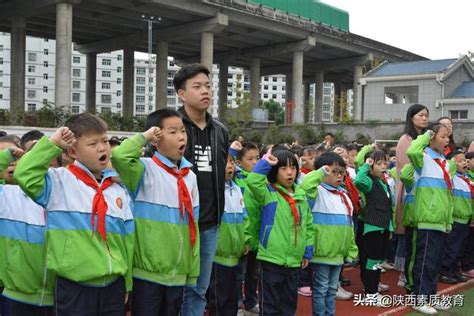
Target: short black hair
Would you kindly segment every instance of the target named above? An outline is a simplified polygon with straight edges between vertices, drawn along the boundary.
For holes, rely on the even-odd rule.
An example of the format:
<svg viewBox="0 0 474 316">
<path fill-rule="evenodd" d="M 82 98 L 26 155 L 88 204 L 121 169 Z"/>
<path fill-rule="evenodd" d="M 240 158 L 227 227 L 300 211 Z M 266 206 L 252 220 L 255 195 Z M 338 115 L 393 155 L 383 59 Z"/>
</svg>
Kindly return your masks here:
<svg viewBox="0 0 474 316">
<path fill-rule="evenodd" d="M 107 123 L 102 119 L 96 115 L 87 112 L 71 116 L 64 124 L 67 127 L 73 132 L 76 139 L 80 138 L 82 136 L 95 133 L 99 134 L 106 133 L 108 128 Z"/>
<path fill-rule="evenodd" d="M 0 137 L 7 136 L 8 135 L 6 131 L 0 131 Z"/>
<path fill-rule="evenodd" d="M 27 142 L 32 141 L 38 140 L 42 138 L 45 134 L 42 132 L 38 130 L 31 130 L 23 135 L 21 138 L 21 147 L 26 150 L 25 146 Z"/>
<path fill-rule="evenodd" d="M 180 114 L 176 111 L 172 109 L 164 108 L 166 109 L 160 109 L 153 112 L 148 115 L 146 119 L 145 127 L 145 131 L 151 128 L 152 127 L 158 127 L 162 128 L 163 126 L 163 121 L 168 118 L 175 117 L 177 117 L 182 118 Z"/>
<path fill-rule="evenodd" d="M 378 162 L 379 161 L 387 161 L 387 152 L 383 150 L 375 150 L 370 154 L 370 158 L 373 159 L 374 163 Z"/>
<path fill-rule="evenodd" d="M 302 153 L 302 155 L 308 154 L 309 155 L 314 155 L 312 154 L 316 155 L 317 154 L 317 150 L 312 146 L 306 146 L 308 147 L 304 147 L 301 153 Z"/>
<path fill-rule="evenodd" d="M 173 81 L 173 83 L 176 93 L 181 89 L 185 89 L 185 84 L 187 80 L 192 78 L 201 73 L 202 73 L 209 77 L 210 71 L 205 65 L 198 63 L 194 63 L 183 66 L 175 75 Z"/>
<path fill-rule="evenodd" d="M 257 150 L 258 155 L 260 155 L 259 149 L 257 145 L 258 144 L 256 144 L 252 142 L 245 142 L 242 144 L 242 148 L 239 153 L 238 158 L 240 160 L 244 157 L 247 152 L 251 150 Z"/>
<path fill-rule="evenodd" d="M 447 155 L 447 157 L 445 158 L 450 159 L 451 159 L 460 154 L 465 154 L 460 150 L 455 150 L 451 152 Z"/>
<path fill-rule="evenodd" d="M 469 160 L 474 158 L 474 151 L 469 151 L 471 152 L 467 152 L 465 155 L 466 159 L 470 159 Z"/>
<path fill-rule="evenodd" d="M 353 144 L 347 144 L 343 147 L 347 150 L 346 151 L 350 152 L 348 151 L 351 151 L 356 150 L 357 152 L 357 147 Z"/>
<path fill-rule="evenodd" d="M 272 155 L 276 157 L 278 159 L 278 163 L 274 166 L 273 165 L 267 176 L 267 178 L 270 183 L 274 183 L 277 182 L 277 176 L 279 168 L 287 166 L 288 164 L 291 166 L 295 166 L 297 171 L 296 178 L 298 177 L 299 173 L 299 167 L 298 162 L 294 154 L 289 150 L 285 149 L 285 150 L 281 149 L 274 152 L 272 152 Z"/>
<path fill-rule="evenodd" d="M 5 136 L 1 136 L 0 139 L 0 143 L 9 143 L 14 145 L 18 147 L 20 147 L 20 143 L 17 136 L 13 135 L 7 135 Z"/>
<path fill-rule="evenodd" d="M 345 168 L 346 164 L 341 156 L 333 152 L 324 152 L 319 158 L 315 160 L 314 165 L 315 170 L 319 169 L 324 166 L 327 165 L 333 165 L 334 163 L 337 165 Z"/>
<path fill-rule="evenodd" d="M 326 136 L 332 136 L 330 137 L 335 138 L 334 134 L 330 132 L 329 132 L 324 135 Z"/>
</svg>

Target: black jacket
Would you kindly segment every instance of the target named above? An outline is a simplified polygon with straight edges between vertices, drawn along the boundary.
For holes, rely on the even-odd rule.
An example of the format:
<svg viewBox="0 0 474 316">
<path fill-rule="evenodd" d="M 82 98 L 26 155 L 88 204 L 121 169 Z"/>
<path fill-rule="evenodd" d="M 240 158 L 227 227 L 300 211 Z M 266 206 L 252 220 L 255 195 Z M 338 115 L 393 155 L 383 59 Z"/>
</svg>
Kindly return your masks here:
<svg viewBox="0 0 474 316">
<path fill-rule="evenodd" d="M 225 189 L 225 171 L 229 146 L 229 137 L 227 128 L 220 122 L 212 118 L 210 114 L 206 112 L 207 126 L 209 129 L 211 145 L 211 150 L 213 161 L 212 169 L 214 178 L 215 198 L 218 215 L 218 223 L 220 223 L 221 217 L 224 211 L 225 199 L 224 191 Z M 197 132 L 196 129 L 198 128 L 191 120 L 188 116 L 183 107 L 182 107 L 177 110 L 182 116 L 188 137 L 188 141 L 184 155 L 186 159 L 193 164 L 193 171 L 197 174 L 197 167 L 195 163 L 194 150 L 194 140 Z"/>
<path fill-rule="evenodd" d="M 373 187 L 371 191 L 366 194 L 367 208 L 367 212 L 365 222 L 369 224 L 387 229 L 389 229 L 389 224 L 392 217 L 392 203 L 390 195 L 390 190 L 388 195 L 379 180 L 372 176 L 370 176 L 373 183 Z"/>
</svg>

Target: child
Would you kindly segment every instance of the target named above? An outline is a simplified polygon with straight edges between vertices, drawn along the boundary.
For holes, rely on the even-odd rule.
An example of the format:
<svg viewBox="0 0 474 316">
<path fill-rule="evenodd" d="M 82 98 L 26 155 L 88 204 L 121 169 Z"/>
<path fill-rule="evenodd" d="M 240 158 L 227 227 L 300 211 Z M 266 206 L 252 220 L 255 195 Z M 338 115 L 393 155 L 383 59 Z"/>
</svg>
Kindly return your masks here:
<svg viewBox="0 0 474 316">
<path fill-rule="evenodd" d="M 469 235 L 464 242 L 463 249 L 461 257 L 461 266 L 463 275 L 470 278 L 474 278 L 474 214 L 472 221 L 471 219 Z M 467 175 L 473 185 L 474 183 L 474 152 L 470 151 L 465 154 L 468 164 L 468 168 Z"/>
<path fill-rule="evenodd" d="M 353 207 L 349 197 L 342 187 L 346 164 L 340 156 L 329 151 L 320 156 L 315 163 L 315 171 L 310 172 L 305 178 L 301 186 L 305 191 L 308 197 L 312 202 L 313 224 L 315 235 L 313 244 L 314 250 L 312 262 L 314 271 L 312 289 L 312 305 L 313 315 L 335 315 L 335 302 L 340 272 L 344 263 L 354 261 L 357 256 L 357 248 L 355 244 L 352 220 Z"/>
<path fill-rule="evenodd" d="M 390 234 L 393 230 L 392 215 L 392 201 L 389 186 L 383 179 L 387 164 L 387 157 L 385 151 L 377 150 L 370 155 L 365 164 L 358 169 L 355 181 L 356 187 L 365 195 L 366 205 L 364 220 L 363 225 L 359 226 L 359 230 L 361 230 L 361 243 L 364 249 L 364 254 L 360 257 L 361 265 L 361 275 L 363 284 L 365 288 L 365 293 L 374 296 L 378 306 L 380 298 L 379 289 L 380 275 L 385 255 L 385 251 L 388 247 Z"/>
<path fill-rule="evenodd" d="M 459 282 L 466 282 L 467 278 L 460 273 L 458 269 L 459 263 L 458 259 L 461 253 L 461 249 L 464 241 L 469 234 L 469 226 L 473 213 L 473 205 L 474 187 L 467 175 L 467 163 L 463 152 L 456 150 L 450 153 L 447 158 L 453 160 L 456 164 L 457 172 L 453 180 L 453 195 L 454 199 L 453 206 L 453 224 L 452 229 L 446 239 L 446 246 L 442 263 L 440 282 L 451 284 Z"/>
<path fill-rule="evenodd" d="M 302 155 L 300 159 L 301 163 L 300 174 L 297 181 L 299 184 L 302 182 L 305 175 L 314 170 L 314 164 L 316 157 L 316 149 L 310 146 L 306 147 L 302 150 Z"/>
<path fill-rule="evenodd" d="M 41 138 L 30 151 L 19 160 L 13 177 L 23 190 L 37 203 L 46 209 L 47 268 L 57 275 L 55 294 L 55 303 L 56 315 L 93 314 L 123 315 L 127 292 L 132 290 L 131 267 L 133 256 L 134 226 L 131 209 L 131 199 L 125 188 L 111 179 L 117 175 L 114 171 L 106 169 L 110 156 L 110 149 L 107 136 L 107 125 L 101 118 L 88 113 L 83 113 L 72 117 L 49 138 L 45 137 Z M 51 161 L 62 153 L 62 149 L 67 149 L 68 155 L 75 159 L 74 163 L 67 168 L 47 169 Z"/>
<path fill-rule="evenodd" d="M 354 180 L 356 175 L 355 167 L 354 162 L 356 158 L 358 153 L 357 148 L 356 146 L 352 144 L 349 144 L 344 147 L 346 149 L 348 156 L 348 162 L 347 167 L 346 169 L 350 176 L 352 180 Z"/>
<path fill-rule="evenodd" d="M 313 232 L 311 212 L 304 191 L 295 185 L 299 167 L 298 162 L 293 153 L 287 150 L 279 150 L 267 155 L 258 161 L 248 179 L 248 184 L 257 200 L 263 203 L 257 260 L 260 259 L 261 269 L 259 282 L 260 288 L 259 306 L 261 315 L 277 314 L 282 315 L 295 315 L 297 303 L 297 280 L 300 267 L 306 267 L 312 256 Z"/>
<path fill-rule="evenodd" d="M 218 232 L 218 240 L 216 253 L 214 260 L 210 286 L 208 291 L 209 297 L 208 311 L 210 315 L 236 315 L 238 310 L 238 303 L 240 286 L 238 285 L 239 263 L 240 258 L 248 252 L 246 229 L 248 228 L 248 218 L 244 208 L 243 197 L 240 188 L 232 179 L 234 175 L 235 166 L 233 157 L 229 155 L 227 160 L 226 171 L 225 209 Z"/>
<path fill-rule="evenodd" d="M 409 265 L 413 265 L 412 275 L 413 279 L 413 295 L 435 295 L 437 290 L 437 280 L 445 245 L 446 232 L 451 230 L 453 221 L 452 216 L 453 201 L 452 194 L 452 179 L 450 173 L 450 167 L 443 153 L 449 142 L 448 129 L 444 126 L 438 123 L 432 125 L 426 133 L 419 136 L 411 143 L 407 151 L 408 157 L 413 164 L 418 178 L 415 184 L 415 200 L 413 216 L 414 229 L 412 241 L 415 248 L 415 253 L 411 258 Z M 426 302 L 420 302 L 413 309 L 426 314 L 433 314 L 437 313 L 436 309 L 448 309 L 440 304 L 430 305 Z"/>
<path fill-rule="evenodd" d="M 147 116 L 146 131 L 126 140 L 113 150 L 112 164 L 135 199 L 134 214 L 136 229 L 136 243 L 133 267 L 134 289 L 132 296 L 132 315 L 179 315 L 185 285 L 195 286 L 199 271 L 199 232 L 198 225 L 199 197 L 196 176 L 191 169 L 192 165 L 183 156 L 187 141 L 186 131 L 179 113 L 170 109 L 160 109 Z M 141 158 L 142 149 L 148 142 L 156 148 L 153 158 Z"/>
</svg>

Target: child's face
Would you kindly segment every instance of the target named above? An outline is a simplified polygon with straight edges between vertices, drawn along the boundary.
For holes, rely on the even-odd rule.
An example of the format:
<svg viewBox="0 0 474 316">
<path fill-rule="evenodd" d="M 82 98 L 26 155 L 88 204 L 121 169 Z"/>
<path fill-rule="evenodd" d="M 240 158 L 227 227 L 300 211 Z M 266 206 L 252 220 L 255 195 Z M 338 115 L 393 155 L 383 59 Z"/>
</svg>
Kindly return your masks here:
<svg viewBox="0 0 474 316">
<path fill-rule="evenodd" d="M 330 185 L 334 187 L 337 187 L 343 184 L 343 179 L 346 173 L 346 171 L 344 167 L 340 166 L 336 163 L 331 164 L 333 165 L 327 166 L 329 167 L 329 171 L 328 175 L 325 176 L 323 182 Z"/>
<path fill-rule="evenodd" d="M 232 157 L 229 155 L 227 158 L 225 173 L 225 180 L 228 181 L 232 179 L 234 175 L 235 169 L 235 163 Z"/>
<path fill-rule="evenodd" d="M 383 160 L 378 160 L 373 163 L 372 167 L 370 172 L 373 176 L 381 178 L 384 173 L 386 172 L 387 168 L 387 161 Z"/>
<path fill-rule="evenodd" d="M 256 149 L 251 149 L 246 151 L 242 158 L 238 161 L 241 168 L 250 173 L 257 162 L 259 157 L 259 151 Z"/>
<path fill-rule="evenodd" d="M 181 99 L 183 103 L 191 109 L 199 112 L 206 111 L 209 107 L 211 103 L 211 95 L 212 97 L 211 84 L 209 78 L 206 74 L 200 73 L 195 76 L 189 79 L 185 83 L 185 89 L 178 89 L 178 94 Z"/>
<path fill-rule="evenodd" d="M 431 148 L 439 153 L 443 153 L 448 145 L 449 145 L 449 133 L 447 128 L 443 126 L 441 126 L 435 135 L 433 139 L 431 140 L 430 145 Z"/>
<path fill-rule="evenodd" d="M 303 163 L 303 167 L 310 170 L 314 170 L 314 163 L 316 159 L 316 153 L 308 153 L 306 152 L 302 157 Z"/>
<path fill-rule="evenodd" d="M 356 158 L 358 153 L 356 149 L 348 151 L 348 157 L 349 163 L 350 165 L 354 165 L 354 162 Z"/>
<path fill-rule="evenodd" d="M 89 134 L 83 135 L 77 139 L 76 143 L 72 147 L 68 149 L 68 155 L 83 164 L 93 173 L 96 178 L 100 178 L 102 172 L 108 165 L 110 159 L 111 151 L 109 141 L 106 133 L 97 133 L 93 134 Z"/>
<path fill-rule="evenodd" d="M 182 158 L 184 154 L 187 142 L 187 136 L 186 132 L 185 127 L 180 117 L 170 117 L 163 120 L 161 129 L 162 131 L 162 137 L 157 145 L 157 150 L 163 155 L 170 159 L 173 163 L 177 165 Z"/>
<path fill-rule="evenodd" d="M 279 167 L 277 174 L 277 182 L 282 186 L 287 189 L 293 188 L 292 187 L 295 181 L 297 174 L 297 170 L 296 166 L 292 165 L 290 165 L 290 161 L 288 161 L 286 166 L 283 166 Z"/>
<path fill-rule="evenodd" d="M 336 149 L 338 150 L 336 151 L 335 149 L 335 153 L 336 153 L 343 159 L 346 164 L 349 164 L 349 156 L 347 152 L 348 151 L 341 147 L 340 147 Z"/>
<path fill-rule="evenodd" d="M 13 178 L 13 174 L 16 167 L 16 162 L 11 162 L 8 166 L 3 172 L 0 172 L 0 179 L 4 179 L 7 184 L 14 184 L 15 182 Z M 4 142 L 5 143 L 0 143 L 0 151 L 2 151 L 12 146 L 16 146 L 16 145 L 12 143 Z"/>
<path fill-rule="evenodd" d="M 457 168 L 457 172 L 462 173 L 466 173 L 468 169 L 468 164 L 464 154 L 462 153 L 461 153 L 451 158 L 455 161 Z"/>
</svg>

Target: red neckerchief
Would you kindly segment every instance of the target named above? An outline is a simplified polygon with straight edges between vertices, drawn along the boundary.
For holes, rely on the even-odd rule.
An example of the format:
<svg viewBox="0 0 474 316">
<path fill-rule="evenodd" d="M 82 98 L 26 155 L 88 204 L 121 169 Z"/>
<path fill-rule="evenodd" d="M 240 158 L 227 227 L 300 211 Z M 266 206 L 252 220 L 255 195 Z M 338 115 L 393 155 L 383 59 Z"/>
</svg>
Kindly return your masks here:
<svg viewBox="0 0 474 316">
<path fill-rule="evenodd" d="M 289 203 L 293 216 L 294 227 L 295 235 L 295 246 L 297 242 L 297 227 L 299 220 L 299 214 L 296 206 L 296 202 L 292 197 L 281 190 L 274 184 L 271 184 L 272 187 Z"/>
<path fill-rule="evenodd" d="M 301 167 L 300 169 L 301 173 L 306 175 L 307 174 L 313 170 L 308 169 L 304 167 Z"/>
<path fill-rule="evenodd" d="M 470 189 L 471 195 L 471 199 L 474 199 L 474 185 L 473 185 L 468 177 L 464 175 L 460 175 L 460 178 L 467 183 L 467 184 Z"/>
<path fill-rule="evenodd" d="M 96 192 L 93 198 L 92 207 L 92 215 L 91 220 L 92 230 L 94 230 L 95 224 L 95 215 L 98 219 L 98 223 L 97 232 L 99 233 L 103 240 L 106 240 L 106 214 L 108 210 L 108 206 L 104 196 L 102 192 L 114 183 L 112 178 L 107 178 L 103 181 L 101 185 L 99 186 L 96 180 L 91 177 L 86 171 L 74 164 L 68 165 L 68 170 L 73 174 L 81 181 L 88 186 L 94 189 Z"/>
<path fill-rule="evenodd" d="M 188 190 L 185 182 L 183 178 L 190 172 L 190 168 L 186 167 L 179 170 L 179 171 L 164 164 L 157 156 L 153 156 L 153 161 L 159 166 L 169 173 L 177 178 L 177 182 L 179 198 L 179 209 L 182 220 L 184 217 L 183 205 L 187 212 L 190 232 L 190 241 L 192 246 L 194 247 L 196 239 L 196 229 L 195 224 L 191 197 Z"/>
<path fill-rule="evenodd" d="M 350 176 L 348 173 L 346 173 L 345 180 L 349 197 L 351 200 L 352 204 L 354 208 L 354 214 L 357 215 L 359 214 L 360 206 L 359 197 L 359 193 Z"/>
<path fill-rule="evenodd" d="M 336 189 L 329 189 L 325 187 L 324 187 L 326 190 L 332 193 L 340 196 L 342 200 L 346 207 L 348 216 L 352 216 L 351 211 L 351 207 L 348 199 L 347 198 L 346 194 L 343 193 L 345 192 L 342 192 Z"/>
<path fill-rule="evenodd" d="M 438 164 L 441 169 L 443 174 L 444 180 L 450 192 L 452 192 L 452 185 L 451 178 L 449 174 L 446 170 L 446 165 L 447 161 L 446 160 L 442 160 L 442 161 L 438 158 L 437 158 L 433 160 Z"/>
</svg>

